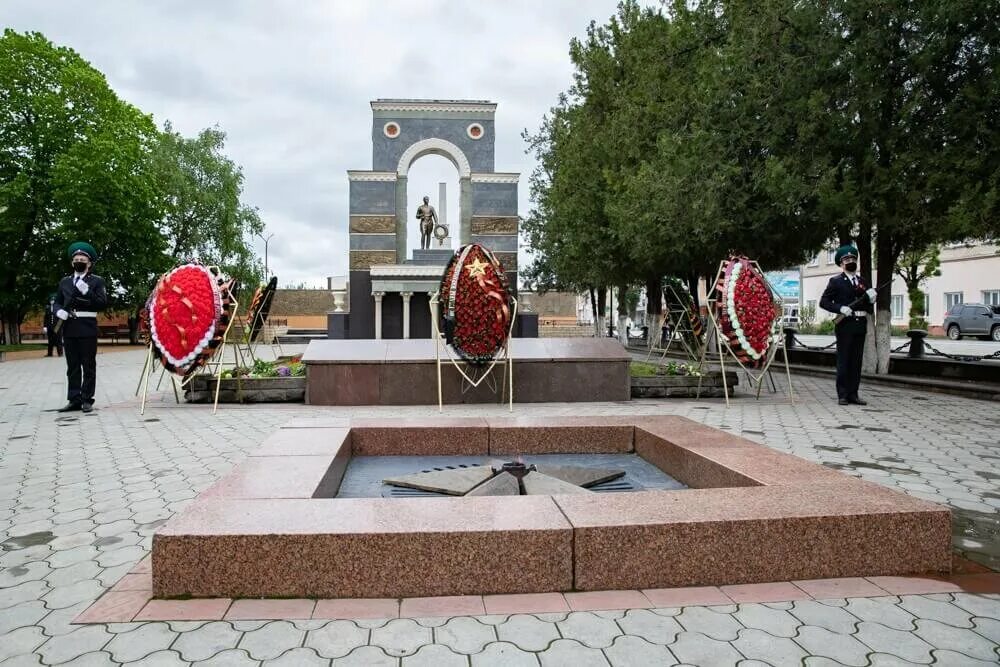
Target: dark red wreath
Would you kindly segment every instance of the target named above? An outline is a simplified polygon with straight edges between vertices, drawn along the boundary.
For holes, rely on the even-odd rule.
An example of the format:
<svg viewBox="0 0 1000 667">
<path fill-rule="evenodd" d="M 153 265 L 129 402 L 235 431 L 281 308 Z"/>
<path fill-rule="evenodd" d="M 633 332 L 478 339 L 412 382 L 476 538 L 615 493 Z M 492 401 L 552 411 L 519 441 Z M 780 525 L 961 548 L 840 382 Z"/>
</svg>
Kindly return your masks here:
<svg viewBox="0 0 1000 667">
<path fill-rule="evenodd" d="M 449 262 L 443 274 L 440 290 L 440 313 L 444 328 L 446 340 L 464 360 L 478 364 L 490 363 L 508 340 L 512 316 L 512 301 L 504 268 L 491 252 L 477 244 L 469 244 L 460 248 Z"/>
<path fill-rule="evenodd" d="M 150 333 L 154 355 L 168 371 L 185 377 L 202 366 L 212 357 L 222 341 L 231 316 L 232 298 L 235 282 L 220 275 L 218 271 L 197 263 L 187 263 L 178 266 L 162 276 L 151 294 L 148 311 Z"/>
<path fill-rule="evenodd" d="M 751 366 L 760 365 L 766 357 L 767 351 L 773 341 L 775 323 L 780 316 L 781 311 L 772 291 L 757 267 L 745 257 L 730 257 L 726 262 L 716 287 L 718 294 L 717 315 L 723 335 L 728 338 L 730 346 L 741 362 Z"/>
<path fill-rule="evenodd" d="M 247 313 L 247 318 L 246 322 L 248 341 L 251 342 L 255 341 L 268 317 L 270 308 L 275 294 L 278 279 L 274 275 L 266 285 L 261 285 L 256 290 Z"/>
</svg>

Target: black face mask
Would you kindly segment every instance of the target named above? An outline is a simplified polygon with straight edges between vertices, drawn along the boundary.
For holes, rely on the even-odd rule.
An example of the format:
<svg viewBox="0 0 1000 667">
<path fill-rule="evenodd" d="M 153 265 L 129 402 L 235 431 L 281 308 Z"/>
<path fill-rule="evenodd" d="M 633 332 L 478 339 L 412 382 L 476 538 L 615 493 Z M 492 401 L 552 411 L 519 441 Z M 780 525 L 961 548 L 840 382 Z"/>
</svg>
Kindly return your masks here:
<svg viewBox="0 0 1000 667">
<path fill-rule="evenodd" d="M 73 262 L 72 266 L 73 266 L 74 271 L 82 273 L 86 271 L 88 266 L 86 262 Z"/>
<path fill-rule="evenodd" d="M 854 272 L 857 270 L 858 266 L 856 262 L 850 262 L 846 264 L 845 265 L 845 269 L 849 272 Z"/>
</svg>

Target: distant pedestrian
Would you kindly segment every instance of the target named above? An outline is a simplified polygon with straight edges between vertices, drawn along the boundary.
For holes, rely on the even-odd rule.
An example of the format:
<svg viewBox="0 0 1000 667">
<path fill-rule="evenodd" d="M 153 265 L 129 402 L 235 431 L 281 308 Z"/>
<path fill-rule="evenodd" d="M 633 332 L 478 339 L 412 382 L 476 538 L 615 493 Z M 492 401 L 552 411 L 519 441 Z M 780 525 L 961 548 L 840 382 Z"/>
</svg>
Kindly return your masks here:
<svg viewBox="0 0 1000 667">
<path fill-rule="evenodd" d="M 52 357 L 54 348 L 57 352 L 59 357 L 63 357 L 63 347 L 61 331 L 56 325 L 59 321 L 55 314 L 56 307 L 55 302 L 57 294 L 52 292 L 43 315 L 43 331 L 47 338 L 47 356 Z"/>
<path fill-rule="evenodd" d="M 98 336 L 97 315 L 107 307 L 106 287 L 103 279 L 92 273 L 92 266 L 97 257 L 96 251 L 89 243 L 77 242 L 69 246 L 68 252 L 74 272 L 60 281 L 55 300 L 56 316 L 62 323 L 62 332 L 67 362 L 68 402 L 59 412 L 79 411 L 92 412 L 96 385 L 96 359 Z"/>
<path fill-rule="evenodd" d="M 858 249 L 852 245 L 843 245 L 835 252 L 835 260 L 844 272 L 831 278 L 821 298 L 820 306 L 835 315 L 838 321 L 835 326 L 837 371 L 836 384 L 839 405 L 853 404 L 864 405 L 868 403 L 859 397 L 859 389 L 864 348 L 867 331 L 867 317 L 872 314 L 877 294 L 875 289 L 866 287 L 863 280 L 858 274 Z"/>
</svg>

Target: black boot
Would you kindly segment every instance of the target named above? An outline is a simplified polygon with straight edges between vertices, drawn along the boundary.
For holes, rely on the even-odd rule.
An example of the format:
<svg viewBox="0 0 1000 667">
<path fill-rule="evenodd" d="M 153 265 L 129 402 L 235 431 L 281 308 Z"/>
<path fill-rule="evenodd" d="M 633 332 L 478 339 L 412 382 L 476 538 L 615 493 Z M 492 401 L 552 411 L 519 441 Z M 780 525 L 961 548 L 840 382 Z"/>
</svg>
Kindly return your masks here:
<svg viewBox="0 0 1000 667">
<path fill-rule="evenodd" d="M 82 409 L 81 403 L 71 401 L 61 408 L 58 409 L 57 412 L 66 412 L 77 411 Z"/>
</svg>

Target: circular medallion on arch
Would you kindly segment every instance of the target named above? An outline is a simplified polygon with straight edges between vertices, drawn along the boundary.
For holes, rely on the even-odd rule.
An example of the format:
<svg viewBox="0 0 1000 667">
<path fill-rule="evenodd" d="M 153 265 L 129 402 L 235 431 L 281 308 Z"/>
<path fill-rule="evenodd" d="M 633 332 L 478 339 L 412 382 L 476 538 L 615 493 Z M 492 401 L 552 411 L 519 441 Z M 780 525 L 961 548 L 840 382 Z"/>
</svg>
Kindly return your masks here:
<svg viewBox="0 0 1000 667">
<path fill-rule="evenodd" d="M 484 129 L 482 125 L 478 123 L 471 123 L 467 128 L 467 134 L 470 138 L 474 140 L 478 140 L 483 137 L 485 133 Z"/>
<path fill-rule="evenodd" d="M 398 137 L 400 133 L 400 128 L 399 124 L 393 121 L 385 123 L 383 128 L 383 132 L 385 136 L 391 139 L 394 139 Z"/>
</svg>

